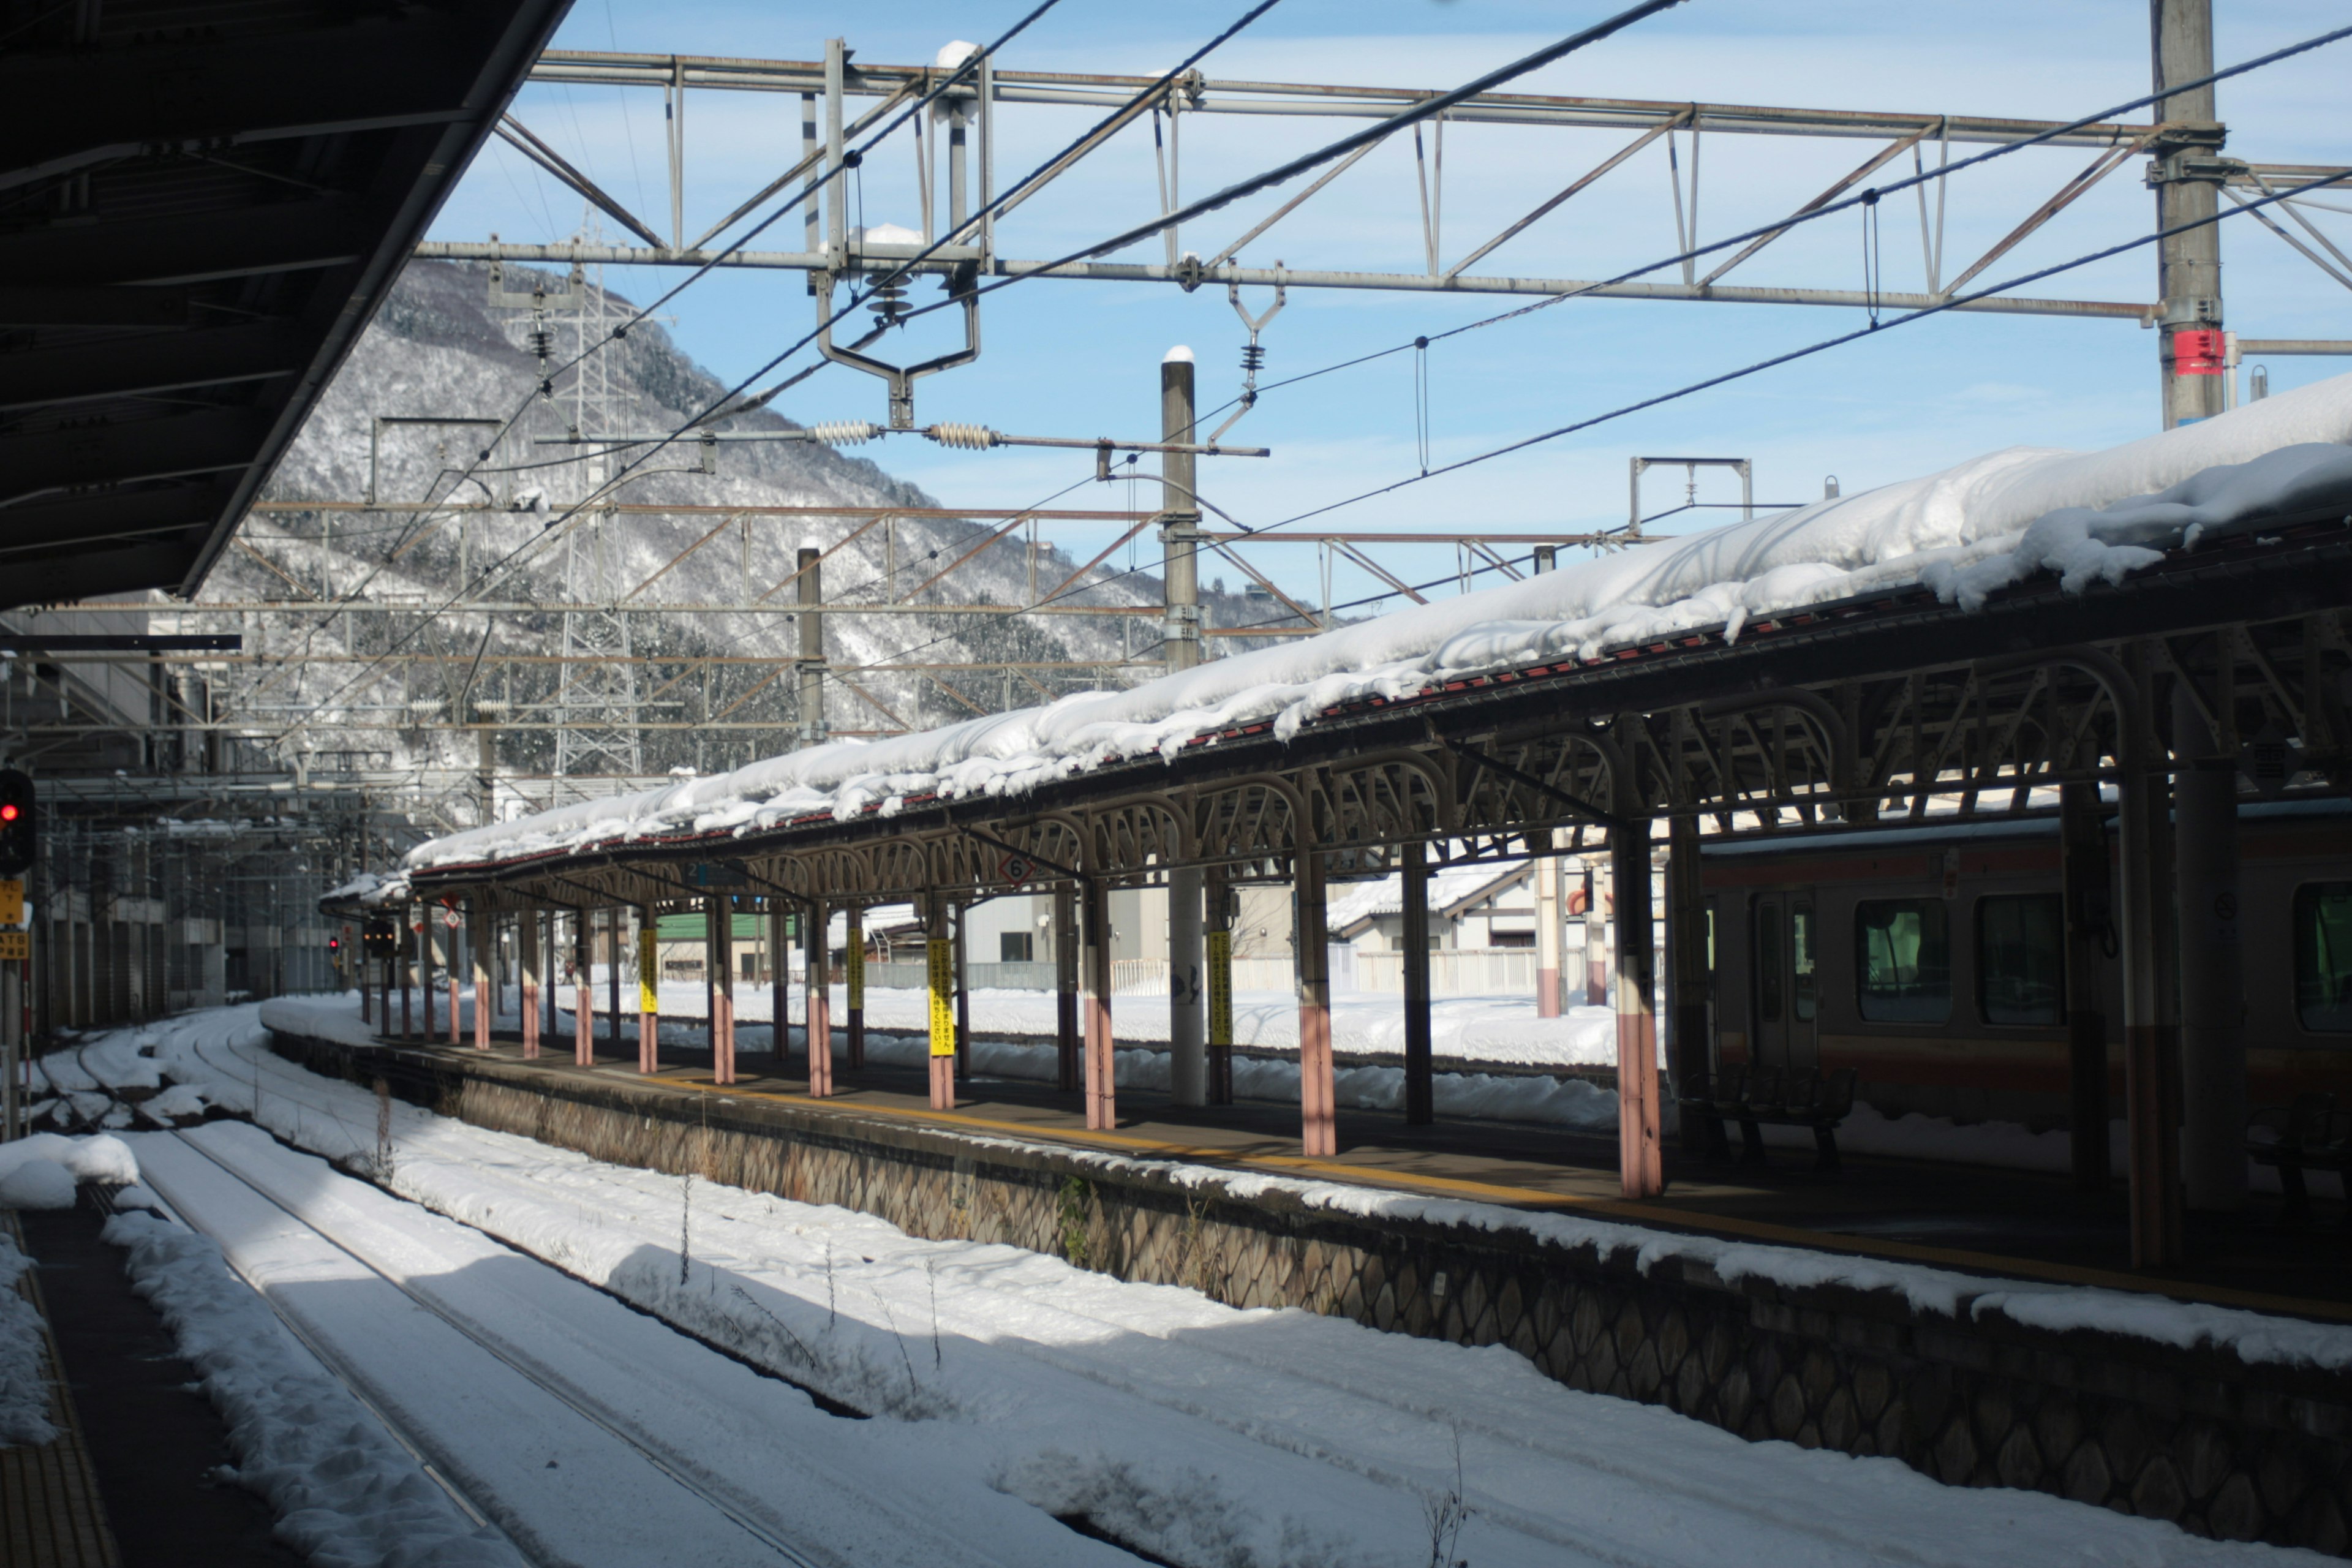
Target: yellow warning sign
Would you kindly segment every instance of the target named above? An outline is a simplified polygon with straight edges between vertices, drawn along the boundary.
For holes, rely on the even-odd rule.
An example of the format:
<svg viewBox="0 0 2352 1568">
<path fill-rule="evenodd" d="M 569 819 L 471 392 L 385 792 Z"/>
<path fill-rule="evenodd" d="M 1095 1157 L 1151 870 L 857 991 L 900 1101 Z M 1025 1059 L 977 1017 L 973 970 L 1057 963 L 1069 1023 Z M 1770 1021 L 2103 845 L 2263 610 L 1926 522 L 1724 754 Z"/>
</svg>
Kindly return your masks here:
<svg viewBox="0 0 2352 1568">
<path fill-rule="evenodd" d="M 25 885 L 21 879 L 0 879 L 0 925 L 21 925 L 25 923 Z"/>
<path fill-rule="evenodd" d="M 1232 940 L 1229 930 L 1211 930 L 1206 934 L 1208 979 L 1207 1044 L 1213 1046 L 1229 1046 L 1233 1043 Z"/>
<path fill-rule="evenodd" d="M 27 960 L 31 957 L 29 933 L 22 931 L 0 931 L 0 961 Z"/>
<path fill-rule="evenodd" d="M 955 1023 L 952 996 L 953 971 L 950 943 L 945 940 L 930 940 L 928 944 L 928 979 L 930 1056 L 950 1058 L 955 1054 Z"/>
<path fill-rule="evenodd" d="M 640 928 L 639 951 L 640 1012 L 654 1016 L 659 1012 L 657 988 L 660 972 L 656 929 L 649 923 Z"/>
<path fill-rule="evenodd" d="M 865 952 L 862 935 L 853 932 L 853 938 L 845 952 L 845 975 L 847 994 L 846 1007 L 852 1011 L 862 1011 L 865 1005 Z"/>
</svg>

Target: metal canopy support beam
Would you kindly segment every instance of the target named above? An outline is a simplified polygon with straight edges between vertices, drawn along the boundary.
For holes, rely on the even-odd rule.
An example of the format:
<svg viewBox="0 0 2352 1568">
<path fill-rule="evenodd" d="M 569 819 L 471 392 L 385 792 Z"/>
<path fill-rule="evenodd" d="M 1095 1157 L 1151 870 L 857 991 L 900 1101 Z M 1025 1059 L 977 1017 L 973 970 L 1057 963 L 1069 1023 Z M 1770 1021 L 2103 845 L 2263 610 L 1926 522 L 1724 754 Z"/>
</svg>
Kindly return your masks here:
<svg viewBox="0 0 2352 1568">
<path fill-rule="evenodd" d="M 2183 1257 L 2179 1182 L 2179 1031 L 2174 1009 L 2173 853 L 2169 792 L 2166 774 L 2149 764 L 2153 741 L 2145 714 L 2135 714 L 2141 732 L 2131 737 L 2116 779 L 2125 1014 L 2124 1046 L 2128 1148 L 2130 1239 L 2134 1268 L 2150 1268 L 2175 1266 Z M 2134 682 L 2143 695 L 2147 689 L 2145 658 L 2135 658 Z"/>
<path fill-rule="evenodd" d="M 1113 981 L 1108 889 L 1102 878 L 1089 876 L 1080 882 L 1085 1027 L 1084 1086 L 1088 1130 L 1109 1131 L 1117 1125 L 1112 1005 Z"/>
<path fill-rule="evenodd" d="M 515 916 L 518 941 L 519 1005 L 522 1055 L 527 1060 L 538 1058 L 541 1047 L 541 1016 L 540 1009 L 541 979 L 541 921 L 538 912 L 526 910 Z"/>
<path fill-rule="evenodd" d="M 2240 879 L 2237 737 L 2206 722 L 2183 675 L 2174 681 L 2172 710 L 2179 967 L 2183 1200 L 2189 1208 L 2206 1212 L 2238 1212 L 2248 1204 L 2248 1167 L 2244 1142 L 2249 1115 Z M 2225 633 L 2218 679 L 2235 700 Z"/>
<path fill-rule="evenodd" d="M 853 1072 L 861 1071 L 865 1065 L 865 941 L 862 907 L 853 900 L 845 909 L 845 969 L 847 1035 L 846 1047 L 846 1067 Z"/>
<path fill-rule="evenodd" d="M 1714 1060 L 1714 995 L 1697 818 L 1679 814 L 1668 823 L 1667 924 L 1672 1004 L 1669 1046 L 1670 1093 L 1678 1100 L 1706 1099 L 1712 1089 Z M 1711 1133 L 1719 1137 L 1723 1130 L 1718 1120 L 1694 1115 L 1680 1119 L 1680 1142 L 1685 1152 L 1697 1156 L 1716 1152 L 1706 1147 Z"/>
<path fill-rule="evenodd" d="M 1650 824 L 1631 815 L 1640 806 L 1629 779 L 1613 780 L 1621 821 L 1610 829 L 1609 843 L 1615 903 L 1621 1189 L 1626 1198 L 1654 1198 L 1664 1192 L 1654 994 L 1655 957 L 1651 898 Z"/>
<path fill-rule="evenodd" d="M 929 1008 L 929 1068 L 930 1109 L 949 1111 L 954 1108 L 955 1030 L 953 1008 L 953 966 L 948 925 L 948 900 L 942 892 L 931 891 L 921 900 L 926 929 L 926 970 Z"/>
<path fill-rule="evenodd" d="M 1233 996 L 1231 916 L 1233 894 L 1223 868 L 1210 868 L 1203 872 L 1205 989 L 1205 1051 L 1207 1070 L 1206 1102 L 1213 1105 L 1233 1104 Z"/>
<path fill-rule="evenodd" d="M 814 1098 L 830 1097 L 834 1092 L 829 989 L 829 915 L 823 898 L 813 898 L 803 916 L 805 922 L 805 1039 L 808 1093 Z M 788 955 L 781 942 L 775 950 L 775 964 L 780 977 L 788 971 Z"/>
<path fill-rule="evenodd" d="M 494 956 L 494 921 L 484 901 L 478 897 L 468 900 L 467 920 L 467 941 L 474 988 L 472 1040 L 475 1048 L 486 1050 L 489 1047 L 492 1024 L 497 1008 L 495 980 L 491 966 Z"/>
<path fill-rule="evenodd" d="M 1082 941 L 1078 928 L 1076 886 L 1067 879 L 1054 884 L 1052 915 L 1053 952 L 1055 972 L 1057 1088 L 1066 1093 L 1078 1090 L 1084 1083 L 1080 1028 L 1079 985 Z"/>
<path fill-rule="evenodd" d="M 787 1071 L 790 1058 L 789 1016 L 788 913 L 783 900 L 771 898 L 768 914 L 768 948 L 771 963 L 772 1053 L 776 1072 L 781 1075 Z"/>
<path fill-rule="evenodd" d="M 586 1068 L 594 1066 L 595 1007 L 593 965 L 593 910 L 583 909 L 573 914 L 574 1022 L 575 1065 Z"/>
<path fill-rule="evenodd" d="M 722 1086 L 735 1083 L 734 961 L 732 944 L 732 900 L 730 895 L 715 894 L 707 900 L 710 1008 L 709 1037 L 713 1061 L 713 1081 Z"/>
<path fill-rule="evenodd" d="M 1330 1157 L 1337 1152 L 1326 894 L 1322 856 L 1307 838 L 1307 830 L 1302 823 L 1294 880 L 1297 990 L 1299 1011 L 1299 1059 L 1303 1153 L 1309 1157 Z"/>
<path fill-rule="evenodd" d="M 1402 846 L 1402 959 L 1403 1021 L 1404 1119 L 1407 1125 L 1430 1125 L 1434 1121 L 1428 913 L 1429 871 L 1425 846 L 1416 839 Z"/>
<path fill-rule="evenodd" d="M 658 1072 L 659 1020 L 658 984 L 660 975 L 656 914 L 651 904 L 640 907 L 636 912 L 637 930 L 634 967 L 637 975 L 638 1010 L 637 1038 L 639 1073 L 650 1075 Z"/>
</svg>

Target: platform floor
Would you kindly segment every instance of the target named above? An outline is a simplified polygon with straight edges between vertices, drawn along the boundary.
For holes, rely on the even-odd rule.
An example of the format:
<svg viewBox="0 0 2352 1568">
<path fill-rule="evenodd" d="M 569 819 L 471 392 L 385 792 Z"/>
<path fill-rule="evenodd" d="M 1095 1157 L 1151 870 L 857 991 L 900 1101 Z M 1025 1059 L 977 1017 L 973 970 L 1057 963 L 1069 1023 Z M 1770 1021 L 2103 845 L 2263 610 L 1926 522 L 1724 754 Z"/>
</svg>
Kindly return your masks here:
<svg viewBox="0 0 2352 1568">
<path fill-rule="evenodd" d="M 1454 1120 L 1412 1128 L 1399 1112 L 1342 1110 L 1338 1116 L 1339 1154 L 1325 1160 L 1301 1155 L 1297 1106 L 1253 1101 L 1206 1109 L 1176 1107 L 1163 1092 L 1121 1089 L 1116 1131 L 1088 1131 L 1078 1095 L 1017 1079 L 961 1079 L 955 1111 L 933 1112 L 920 1070 L 876 1066 L 837 1073 L 834 1097 L 814 1101 L 794 1058 L 780 1070 L 767 1052 L 739 1053 L 735 1085 L 714 1084 L 709 1054 L 664 1045 L 662 1072 L 649 1079 L 635 1072 L 634 1042 L 601 1040 L 596 1068 L 574 1065 L 569 1036 L 526 1064 L 517 1037 L 498 1037 L 488 1054 L 504 1064 L 688 1095 L 719 1094 L 748 1105 L 774 1101 L 950 1130 L 1058 1142 L 1142 1159 L 1179 1160 L 1301 1178 L 1339 1180 L 1402 1191 L 1884 1258 L 1962 1270 L 2132 1290 L 2335 1321 L 2352 1321 L 2352 1227 L 2341 1205 L 2319 1200 L 2316 1224 L 2298 1230 L 2284 1225 L 2279 1199 L 2258 1197 L 2247 1215 L 2189 1220 L 2190 1263 L 2178 1269 L 2149 1273 L 2130 1268 L 2123 1184 L 2099 1197 L 2078 1195 L 2066 1176 L 1848 1154 L 1839 1173 L 1816 1172 L 1810 1152 L 1775 1151 L 1768 1168 L 1704 1163 L 1669 1148 L 1665 1195 L 1633 1204 L 1620 1197 L 1615 1138 L 1522 1123 Z M 404 1045 L 432 1057 L 480 1060 L 472 1047 Z"/>
<path fill-rule="evenodd" d="M 47 1444 L 0 1447 L 0 1568 L 121 1568 L 121 1560 L 101 1497 L 76 1405 L 53 1332 L 45 1336 L 42 1368 L 50 1394 L 49 1418 L 60 1435 Z M 24 1272 L 16 1288 L 49 1322 L 50 1315 L 37 1268 Z M 25 1234 L 15 1211 L 0 1210 L 0 1227 L 25 1251 Z"/>
</svg>

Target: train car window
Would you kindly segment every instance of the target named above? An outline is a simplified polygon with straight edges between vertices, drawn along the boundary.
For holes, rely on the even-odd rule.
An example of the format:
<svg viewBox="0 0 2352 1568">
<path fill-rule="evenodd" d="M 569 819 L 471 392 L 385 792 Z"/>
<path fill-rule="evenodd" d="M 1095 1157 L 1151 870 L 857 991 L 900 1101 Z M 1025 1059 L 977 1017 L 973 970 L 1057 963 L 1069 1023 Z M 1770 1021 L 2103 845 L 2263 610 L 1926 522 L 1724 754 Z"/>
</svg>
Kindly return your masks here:
<svg viewBox="0 0 2352 1568">
<path fill-rule="evenodd" d="M 1983 1020 L 1990 1025 L 2053 1026 L 2063 1022 L 2063 926 L 2062 896 L 2055 894 L 1986 896 L 1976 902 L 1978 998 Z"/>
<path fill-rule="evenodd" d="M 2352 1033 L 2352 882 L 2308 883 L 2297 889 L 2294 904 L 2297 1012 L 2304 1029 L 2319 1033 Z"/>
<path fill-rule="evenodd" d="M 1801 904 L 1791 907 L 1791 968 L 1793 1016 L 1799 1021 L 1811 1021 L 1816 1017 L 1817 1006 L 1815 946 L 1812 908 Z"/>
<path fill-rule="evenodd" d="M 1758 1009 L 1760 1022 L 1776 1024 L 1781 1020 L 1783 1002 L 1783 966 L 1781 957 L 1781 933 L 1775 907 L 1768 905 L 1759 907 L 1756 932 Z"/>
<path fill-rule="evenodd" d="M 1944 902 L 1938 899 L 1864 901 L 1856 905 L 1856 1001 L 1862 1017 L 1872 1022 L 1942 1023 L 1949 1020 L 1951 1006 L 1948 931 Z"/>
</svg>

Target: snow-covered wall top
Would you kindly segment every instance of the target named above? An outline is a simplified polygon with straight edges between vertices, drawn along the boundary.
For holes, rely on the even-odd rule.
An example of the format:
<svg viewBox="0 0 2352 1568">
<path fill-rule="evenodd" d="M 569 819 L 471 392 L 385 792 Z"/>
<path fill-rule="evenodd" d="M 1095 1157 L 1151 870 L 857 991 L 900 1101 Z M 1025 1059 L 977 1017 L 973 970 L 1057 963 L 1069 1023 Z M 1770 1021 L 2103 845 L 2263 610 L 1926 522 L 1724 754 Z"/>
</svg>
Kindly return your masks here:
<svg viewBox="0 0 2352 1568">
<path fill-rule="evenodd" d="M 1223 659 L 1121 691 L 1076 694 L 1050 704 L 874 742 L 838 741 L 665 788 L 580 805 L 434 839 L 409 853 L 411 869 L 468 864 L 681 833 L 748 832 L 821 813 L 844 821 L 873 806 L 889 814 L 908 795 L 1007 795 L 1154 751 L 1171 757 L 1195 737 L 1267 720 L 1286 739 L 1314 712 L 1370 695 L 1402 699 L 1451 679 L 1571 656 L 1591 658 L 1608 646 L 1706 626 L 1735 636 L 1748 619 L 1881 589 L 1922 584 L 1971 611 L 1992 591 L 2047 570 L 2070 592 L 2121 578 L 2205 530 L 2352 493 L 2352 376 L 2347 374 L 2099 453 L 2011 447 L 1909 481 L 1601 557 L 1539 576 L 1411 608 L 1295 643 Z"/>
</svg>

